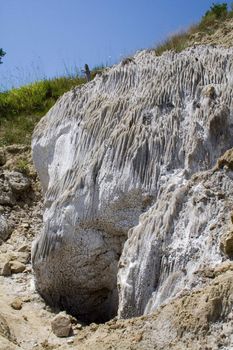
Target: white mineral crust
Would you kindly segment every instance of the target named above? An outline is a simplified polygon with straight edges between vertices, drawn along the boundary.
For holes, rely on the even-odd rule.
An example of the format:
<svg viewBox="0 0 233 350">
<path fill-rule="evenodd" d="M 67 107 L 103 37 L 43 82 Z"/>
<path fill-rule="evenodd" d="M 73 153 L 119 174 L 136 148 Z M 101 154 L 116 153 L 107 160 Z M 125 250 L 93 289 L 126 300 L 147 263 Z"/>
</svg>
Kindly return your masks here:
<svg viewBox="0 0 233 350">
<path fill-rule="evenodd" d="M 43 187 L 45 199 L 44 229 L 34 246 L 32 255 L 36 286 L 38 290 L 48 303 L 59 306 L 89 321 L 105 320 L 117 314 L 122 318 L 148 313 L 187 288 L 194 288 L 203 283 L 197 271 L 206 266 L 213 266 L 224 259 L 219 248 L 219 241 L 227 226 L 233 202 L 226 196 L 233 191 L 232 172 L 224 170 L 214 172 L 210 170 L 225 150 L 233 147 L 233 49 L 199 46 L 176 54 L 170 51 L 157 58 L 153 51 L 143 51 L 135 55 L 131 61 L 119 64 L 109 69 L 89 83 L 76 88 L 62 96 L 35 129 L 32 145 L 34 162 Z"/>
</svg>

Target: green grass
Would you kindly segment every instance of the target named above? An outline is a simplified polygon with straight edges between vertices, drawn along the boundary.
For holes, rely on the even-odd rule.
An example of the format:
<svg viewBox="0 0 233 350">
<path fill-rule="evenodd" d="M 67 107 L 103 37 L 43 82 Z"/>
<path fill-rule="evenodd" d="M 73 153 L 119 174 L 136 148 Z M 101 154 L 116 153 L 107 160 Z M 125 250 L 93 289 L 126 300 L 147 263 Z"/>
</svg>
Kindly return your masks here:
<svg viewBox="0 0 233 350">
<path fill-rule="evenodd" d="M 160 44 L 156 46 L 155 51 L 157 55 L 160 55 L 166 51 L 171 50 L 176 52 L 180 52 L 186 48 L 190 45 L 190 40 L 193 34 L 198 33 L 202 35 L 207 35 L 205 34 L 211 35 L 222 25 L 224 21 L 233 17 L 233 4 L 228 11 L 226 3 L 218 3 L 212 5 L 209 11 L 207 11 L 198 24 L 192 26 L 188 29 L 179 33 L 172 35 Z"/>
<path fill-rule="evenodd" d="M 0 146 L 10 145 L 15 143 L 20 144 L 30 144 L 33 130 L 35 126 L 38 122 L 54 104 L 58 98 L 73 87 L 80 85 L 86 82 L 86 79 L 82 77 L 61 77 L 55 79 L 39 81 L 19 88 L 0 93 Z M 99 68 L 92 71 L 92 78 L 102 70 Z"/>
</svg>

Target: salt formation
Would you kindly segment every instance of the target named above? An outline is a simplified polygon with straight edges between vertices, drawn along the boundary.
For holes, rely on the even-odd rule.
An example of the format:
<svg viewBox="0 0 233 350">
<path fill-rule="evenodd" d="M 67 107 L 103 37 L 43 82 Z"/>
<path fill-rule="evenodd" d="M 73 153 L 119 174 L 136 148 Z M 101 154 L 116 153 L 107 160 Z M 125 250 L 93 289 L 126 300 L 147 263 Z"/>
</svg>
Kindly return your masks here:
<svg viewBox="0 0 233 350">
<path fill-rule="evenodd" d="M 144 51 L 108 70 L 91 82 L 66 93 L 39 123 L 33 135 L 33 157 L 43 188 L 45 196 L 44 230 L 34 245 L 32 256 L 37 289 L 49 304 L 63 308 L 87 321 L 105 321 L 118 313 L 120 317 L 128 317 L 151 312 L 160 304 L 188 288 L 192 288 L 202 283 L 200 271 L 208 266 L 213 266 L 225 259 L 219 247 L 221 236 L 227 229 L 232 202 L 227 196 L 233 191 L 232 172 L 226 169 L 210 172 L 216 161 L 225 151 L 233 146 L 233 107 L 232 103 L 233 49 L 205 46 L 190 49 L 178 54 L 168 52 L 157 58 L 153 51 Z"/>
</svg>

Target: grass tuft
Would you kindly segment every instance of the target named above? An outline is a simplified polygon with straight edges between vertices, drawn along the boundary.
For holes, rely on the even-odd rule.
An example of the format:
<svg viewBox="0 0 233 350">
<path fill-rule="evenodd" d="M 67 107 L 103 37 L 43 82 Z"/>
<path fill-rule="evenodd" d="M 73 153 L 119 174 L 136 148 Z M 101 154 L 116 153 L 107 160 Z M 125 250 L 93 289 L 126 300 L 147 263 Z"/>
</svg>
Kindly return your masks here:
<svg viewBox="0 0 233 350">
<path fill-rule="evenodd" d="M 28 160 L 24 158 L 20 158 L 20 160 L 19 158 L 15 165 L 16 170 L 19 171 L 28 176 L 30 175 L 30 168 Z"/>
<path fill-rule="evenodd" d="M 196 26 L 192 26 L 186 31 L 182 31 L 178 33 L 174 34 L 169 37 L 155 48 L 155 51 L 158 56 L 165 52 L 166 51 L 172 50 L 176 52 L 180 52 L 186 48 L 192 34 L 194 34 L 196 30 Z"/>
</svg>

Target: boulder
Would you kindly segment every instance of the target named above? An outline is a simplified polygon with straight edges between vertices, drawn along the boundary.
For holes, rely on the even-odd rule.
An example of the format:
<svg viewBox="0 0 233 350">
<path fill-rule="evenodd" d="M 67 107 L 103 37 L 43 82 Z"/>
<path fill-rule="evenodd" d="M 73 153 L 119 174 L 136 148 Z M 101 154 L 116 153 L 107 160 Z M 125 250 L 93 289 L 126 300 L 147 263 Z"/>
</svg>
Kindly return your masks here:
<svg viewBox="0 0 233 350">
<path fill-rule="evenodd" d="M 17 297 L 11 302 L 11 307 L 16 310 L 21 310 L 22 308 L 23 302 L 21 298 Z"/>
<path fill-rule="evenodd" d="M 13 171 L 11 172 L 6 172 L 6 177 L 8 181 L 9 185 L 13 192 L 14 193 L 22 193 L 29 189 L 31 185 L 29 178 L 20 172 Z"/>
<path fill-rule="evenodd" d="M 5 276 L 5 277 L 10 276 L 12 272 L 11 271 L 11 266 L 8 260 L 7 262 L 3 263 L 0 273 L 0 275 Z"/>
<path fill-rule="evenodd" d="M 65 312 L 61 312 L 53 318 L 51 322 L 51 325 L 53 333 L 58 337 L 67 337 L 70 335 L 72 328 L 72 326 L 70 318 Z"/>
<path fill-rule="evenodd" d="M 12 260 L 14 261 L 10 261 L 11 272 L 17 274 L 17 273 L 21 273 L 25 270 L 26 266 L 25 264 L 20 262 L 16 260 Z"/>
</svg>

